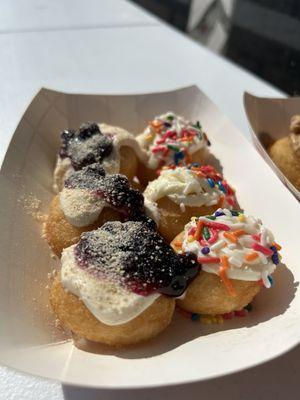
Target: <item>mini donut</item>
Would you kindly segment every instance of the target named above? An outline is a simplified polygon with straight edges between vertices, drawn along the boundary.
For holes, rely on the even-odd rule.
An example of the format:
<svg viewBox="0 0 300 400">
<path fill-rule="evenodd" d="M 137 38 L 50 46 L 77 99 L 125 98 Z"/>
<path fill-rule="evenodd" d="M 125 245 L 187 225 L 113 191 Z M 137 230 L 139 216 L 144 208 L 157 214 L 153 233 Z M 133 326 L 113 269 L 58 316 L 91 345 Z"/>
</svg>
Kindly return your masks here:
<svg viewBox="0 0 300 400">
<path fill-rule="evenodd" d="M 172 164 L 179 165 L 183 165 L 195 162 L 199 162 L 203 163 L 208 154 L 207 150 L 210 143 L 205 133 L 204 133 L 198 120 L 195 125 L 172 112 L 167 113 L 156 117 L 136 139 L 139 143 L 142 150 L 146 152 L 147 156 L 146 161 L 140 161 L 138 168 L 137 175 L 141 183 L 145 186 L 157 177 L 157 171 L 163 166 Z"/>
<path fill-rule="evenodd" d="M 133 135 L 122 128 L 112 126 L 105 124 L 99 124 L 87 122 L 81 125 L 77 131 L 73 130 L 66 130 L 61 133 L 61 145 L 54 172 L 53 190 L 57 193 L 63 189 L 64 180 L 73 172 L 93 163 L 98 163 L 102 165 L 106 172 L 113 174 L 120 173 L 127 176 L 130 181 L 136 174 L 138 163 L 138 156 L 142 159 L 145 157 Z"/>
<path fill-rule="evenodd" d="M 280 262 L 280 257 L 278 253 L 280 246 L 276 244 L 272 233 L 262 225 L 260 220 L 236 211 L 225 209 L 219 209 L 211 216 L 193 218 L 190 223 L 186 225 L 184 232 L 178 235 L 171 244 L 178 253 L 195 254 L 201 267 L 198 275 L 189 286 L 183 297 L 177 301 L 179 306 L 185 310 L 193 313 L 214 315 L 219 314 L 224 314 L 240 310 L 251 302 L 263 286 L 270 288 L 272 284 L 271 274 L 275 271 L 276 267 Z"/>
<path fill-rule="evenodd" d="M 60 255 L 63 249 L 78 241 L 81 233 L 98 228 L 106 222 L 114 220 L 140 219 L 147 218 L 144 213 L 143 196 L 139 191 L 131 187 L 128 180 L 124 175 L 116 174 L 110 175 L 106 173 L 100 164 L 91 164 L 78 171 L 73 172 L 65 181 L 63 190 L 57 195 L 56 195 L 51 203 L 49 211 L 44 227 L 44 236 L 55 254 Z"/>
<path fill-rule="evenodd" d="M 274 162 L 282 172 L 297 189 L 300 190 L 300 115 L 294 115 L 291 120 L 290 131 L 289 135 L 281 138 L 274 142 L 269 148 L 269 154 Z"/>
<path fill-rule="evenodd" d="M 50 299 L 53 310 L 58 317 L 62 325 L 74 332 L 78 335 L 89 340 L 113 346 L 124 346 L 148 340 L 156 336 L 170 324 L 173 314 L 175 306 L 175 300 L 166 296 L 161 296 L 152 303 L 148 308 L 135 318 L 127 323 L 111 326 L 105 324 L 100 321 L 93 315 L 79 298 L 63 288 L 60 279 L 56 278 L 52 286 Z"/>
<path fill-rule="evenodd" d="M 198 267 L 195 257 L 187 255 L 178 255 L 160 236 L 150 225 L 139 221 L 130 221 L 123 223 L 115 221 L 108 222 L 98 229 L 90 232 L 83 233 L 78 243 L 63 250 L 61 261 L 61 272 L 55 279 L 50 290 L 50 301 L 53 309 L 61 324 L 82 338 L 113 346 L 123 346 L 148 340 L 163 331 L 171 321 L 175 306 L 174 297 L 181 295 L 193 278 L 197 275 Z"/>
<path fill-rule="evenodd" d="M 154 181 L 150 182 L 144 192 L 145 204 L 149 214 L 156 222 L 160 233 L 169 243 L 173 240 L 175 236 L 179 234 L 194 215 L 210 215 L 220 207 L 232 208 L 236 203 L 234 191 L 223 178 L 212 166 L 206 165 L 200 166 L 193 165 L 178 167 L 173 166 L 162 169 L 158 178 Z"/>
</svg>

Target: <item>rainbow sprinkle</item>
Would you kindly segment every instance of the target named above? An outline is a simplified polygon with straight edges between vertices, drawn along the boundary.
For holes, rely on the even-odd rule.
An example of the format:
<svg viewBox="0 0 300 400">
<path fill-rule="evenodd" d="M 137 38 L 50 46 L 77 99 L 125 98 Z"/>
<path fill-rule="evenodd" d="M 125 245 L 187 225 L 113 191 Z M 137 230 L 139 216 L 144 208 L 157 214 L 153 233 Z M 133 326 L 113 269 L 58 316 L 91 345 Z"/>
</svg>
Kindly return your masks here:
<svg viewBox="0 0 300 400">
<path fill-rule="evenodd" d="M 189 148 L 193 145 L 203 142 L 207 146 L 211 145 L 206 135 L 202 130 L 201 124 L 198 121 L 193 125 L 186 121 L 181 117 L 179 117 L 172 113 L 168 113 L 157 118 L 149 122 L 148 135 L 144 138 L 148 141 L 153 140 L 153 146 L 150 148 L 152 153 L 158 156 L 163 165 L 173 163 L 178 166 L 181 161 L 186 166 L 190 161 Z M 161 154 L 161 144 L 168 148 L 169 153 L 165 153 Z"/>
<path fill-rule="evenodd" d="M 225 320 L 230 320 L 234 318 L 235 317 L 245 317 L 247 316 L 249 312 L 251 312 L 253 308 L 251 303 L 250 303 L 242 309 L 228 313 L 212 315 L 204 314 L 192 313 L 184 310 L 179 307 L 177 307 L 177 311 L 184 317 L 189 319 L 194 322 L 200 322 L 203 324 L 220 324 L 224 323 Z"/>
<path fill-rule="evenodd" d="M 227 274 L 229 269 L 236 268 L 240 268 L 245 262 L 248 269 L 247 263 L 253 264 L 260 263 L 267 264 L 267 257 L 276 265 L 280 264 L 281 257 L 278 251 L 281 247 L 274 242 L 271 235 L 271 241 L 266 242 L 266 229 L 262 227 L 262 233 L 250 234 L 247 228 L 247 223 L 240 222 L 242 215 L 245 222 L 246 218 L 241 211 L 220 209 L 210 216 L 193 217 L 187 229 L 187 234 L 200 244 L 200 248 L 196 251 L 198 264 L 215 264 L 217 265 L 207 266 L 208 270 L 218 267 L 217 272 L 225 286 L 229 295 L 236 296 L 236 294 L 231 279 L 229 279 Z M 268 288 L 273 285 L 273 279 L 269 276 L 265 276 L 262 271 L 261 280 L 257 283 Z M 245 253 L 242 257 L 239 252 L 234 253 L 236 248 L 240 252 L 241 247 Z M 235 222 L 221 217 L 225 216 L 234 218 Z M 187 241 L 186 246 L 185 251 L 189 251 Z M 192 249 L 197 249 L 193 244 Z M 219 217 L 222 222 L 218 222 Z M 225 246 L 227 249 L 222 250 Z M 225 222 L 228 221 L 228 226 Z"/>
</svg>

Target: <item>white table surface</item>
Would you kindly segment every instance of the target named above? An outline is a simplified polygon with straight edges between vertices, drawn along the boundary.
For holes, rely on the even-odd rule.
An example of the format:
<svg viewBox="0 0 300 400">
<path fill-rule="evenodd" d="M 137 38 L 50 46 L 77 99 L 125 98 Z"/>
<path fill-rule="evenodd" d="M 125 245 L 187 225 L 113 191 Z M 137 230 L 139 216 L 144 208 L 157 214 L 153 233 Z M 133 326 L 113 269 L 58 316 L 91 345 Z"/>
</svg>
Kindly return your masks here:
<svg viewBox="0 0 300 400">
<path fill-rule="evenodd" d="M 52 0 L 0 0 L 0 33 L 8 33 L 15 32 L 22 33 L 28 31 L 61 30 L 78 29 L 86 29 L 119 26 L 143 26 L 151 24 L 158 24 L 157 18 L 143 11 L 133 3 L 126 2 L 122 0 Z"/>
<path fill-rule="evenodd" d="M 23 1 L 0 0 L 0 163 L 3 158 L 11 136 L 23 112 L 33 96 L 41 86 L 73 92 L 127 93 L 165 90 L 196 83 L 233 121 L 248 138 L 249 136 L 247 123 L 242 104 L 242 94 L 244 90 L 265 96 L 281 96 L 280 91 L 215 55 L 171 29 L 135 6 L 123 0 L 87 0 L 83 1 L 61 0 L 33 0 Z M 68 387 L 62 388 L 60 384 L 21 374 L 4 367 L 0 367 L 0 398 L 4 400 L 59 399 L 118 399 L 165 399 L 168 395 L 175 399 L 194 399 L 202 397 L 206 399 L 272 399 L 276 398 L 295 399 L 299 386 L 298 371 L 300 347 L 269 363 L 241 373 L 203 383 L 180 387 L 147 391 L 114 393 L 93 391 Z"/>
</svg>

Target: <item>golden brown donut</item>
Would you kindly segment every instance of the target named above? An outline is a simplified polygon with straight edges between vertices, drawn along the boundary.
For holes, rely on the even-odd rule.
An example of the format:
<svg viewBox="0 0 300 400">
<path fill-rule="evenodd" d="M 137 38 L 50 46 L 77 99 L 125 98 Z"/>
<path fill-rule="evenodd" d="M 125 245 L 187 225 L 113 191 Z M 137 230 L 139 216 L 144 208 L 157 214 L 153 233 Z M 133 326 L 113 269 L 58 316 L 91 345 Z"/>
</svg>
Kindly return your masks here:
<svg viewBox="0 0 300 400">
<path fill-rule="evenodd" d="M 193 313 L 213 315 L 227 313 L 240 310 L 250 303 L 260 290 L 261 286 L 256 282 L 237 280 L 230 280 L 233 286 L 237 295 L 234 297 L 230 296 L 227 291 L 219 276 L 201 270 L 198 275 L 188 288 L 183 299 L 177 300 L 177 304 L 183 309 Z"/>
<path fill-rule="evenodd" d="M 112 346 L 125 346 L 148 340 L 159 334 L 170 324 L 173 314 L 175 306 L 175 299 L 161 295 L 154 303 L 138 316 L 125 324 L 110 326 L 104 324 L 94 317 L 78 297 L 66 291 L 61 284 L 59 277 L 56 277 L 51 287 L 50 294 L 50 301 L 53 309 L 63 326 L 64 326 L 79 336 L 92 341 L 98 342 Z"/>
<path fill-rule="evenodd" d="M 287 136 L 276 141 L 270 146 L 268 151 L 271 158 L 278 167 L 282 172 L 299 191 L 300 189 L 300 158 L 295 152 L 292 145 L 290 138 Z"/>
<path fill-rule="evenodd" d="M 99 227 L 108 221 L 115 220 L 120 220 L 120 214 L 112 208 L 106 207 L 103 209 L 97 221 L 90 225 L 82 227 L 77 227 L 70 224 L 66 219 L 60 206 L 59 195 L 56 195 L 51 202 L 49 212 L 45 224 L 44 223 L 43 235 L 53 251 L 58 256 L 60 256 L 63 249 L 68 247 L 78 241 L 82 232 L 90 231 Z"/>
<path fill-rule="evenodd" d="M 158 200 L 157 204 L 160 211 L 160 217 L 159 221 L 158 230 L 163 237 L 170 243 L 174 238 L 177 235 L 184 229 L 184 227 L 190 220 L 194 216 L 209 215 L 216 211 L 220 207 L 219 203 L 213 206 L 191 207 L 186 206 L 183 213 L 179 205 L 175 203 L 167 197 L 165 197 Z"/>
<path fill-rule="evenodd" d="M 183 298 L 178 300 L 177 303 L 179 307 L 189 312 L 200 314 L 206 314 L 210 315 L 223 314 L 240 310 L 252 301 L 261 289 L 261 285 L 256 281 L 246 281 L 231 279 L 230 280 L 237 296 L 231 296 L 222 282 L 219 276 L 204 271 L 200 271 L 196 278 L 192 282 L 187 289 Z M 171 245 L 175 251 L 180 251 L 182 247 L 177 245 L 183 241 L 184 233 L 182 232 L 172 241 Z"/>
<path fill-rule="evenodd" d="M 183 230 L 186 224 L 190 221 L 193 216 L 203 216 L 213 214 L 218 208 L 226 206 L 232 208 L 236 203 L 234 191 L 224 179 L 222 175 L 215 170 L 211 165 L 206 165 L 198 166 L 192 165 L 190 166 L 173 166 L 162 169 L 158 178 L 148 184 L 144 192 L 145 203 L 149 213 L 155 220 L 158 226 L 158 229 L 162 236 L 170 243 L 173 238 Z"/>
</svg>

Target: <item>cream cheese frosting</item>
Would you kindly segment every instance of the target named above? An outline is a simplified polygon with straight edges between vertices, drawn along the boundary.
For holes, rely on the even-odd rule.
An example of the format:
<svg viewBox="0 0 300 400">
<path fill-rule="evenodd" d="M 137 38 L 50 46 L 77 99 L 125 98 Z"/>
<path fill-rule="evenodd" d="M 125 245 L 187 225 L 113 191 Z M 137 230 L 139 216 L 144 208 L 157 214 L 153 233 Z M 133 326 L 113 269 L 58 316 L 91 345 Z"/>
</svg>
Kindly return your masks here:
<svg viewBox="0 0 300 400">
<path fill-rule="evenodd" d="M 142 149 L 146 150 L 148 157 L 147 165 L 151 169 L 156 169 L 162 165 L 168 165 L 174 163 L 177 165 L 180 162 L 188 163 L 189 155 L 190 155 L 201 149 L 205 150 L 210 143 L 209 142 L 206 135 L 202 130 L 201 126 L 198 121 L 194 124 L 180 116 L 179 116 L 172 112 L 168 112 L 157 117 L 149 123 L 144 132 L 137 137 L 137 141 L 139 142 Z"/>
<path fill-rule="evenodd" d="M 104 279 L 99 279 L 81 268 L 77 263 L 74 253 L 75 244 L 63 251 L 61 261 L 62 265 L 61 274 L 61 281 L 64 288 L 79 298 L 96 318 L 101 322 L 107 325 L 118 325 L 126 323 L 135 318 L 152 305 L 160 295 L 159 293 L 154 293 L 147 296 L 142 296 L 130 291 L 114 282 Z"/>
<path fill-rule="evenodd" d="M 159 217 L 159 211 L 157 205 L 157 201 L 163 197 L 167 197 L 172 201 L 181 206 L 182 211 L 185 212 L 185 206 L 192 207 L 210 206 L 218 204 L 222 198 L 223 207 L 231 208 L 235 201 L 234 196 L 234 192 L 223 179 L 221 175 L 216 172 L 213 167 L 209 166 L 195 167 L 178 167 L 161 170 L 159 177 L 155 180 L 149 183 L 144 192 L 145 201 L 145 205 L 149 212 L 158 223 Z"/>
<path fill-rule="evenodd" d="M 261 220 L 255 218 L 251 216 L 247 216 L 242 213 L 225 209 L 218 209 L 212 217 L 204 217 L 194 218 L 185 228 L 182 246 L 182 252 L 191 252 L 197 256 L 198 262 L 202 264 L 202 271 L 219 275 L 224 267 L 223 263 L 225 262 L 226 274 L 227 278 L 249 281 L 262 281 L 266 287 L 271 287 L 271 282 L 270 275 L 274 272 L 279 261 L 278 249 L 279 247 L 274 241 L 274 237 L 270 230 L 263 226 Z"/>
<path fill-rule="evenodd" d="M 100 128 L 100 133 L 112 139 L 112 150 L 109 155 L 103 158 L 101 164 L 106 172 L 113 174 L 120 173 L 120 148 L 124 146 L 131 147 L 135 152 L 138 158 L 143 162 L 146 158 L 146 153 L 141 148 L 131 133 L 120 127 L 108 125 L 109 124 L 101 123 L 96 125 Z M 57 193 L 63 189 L 63 183 L 74 170 L 72 163 L 69 157 L 63 158 L 59 155 L 58 155 L 54 173 L 54 177 L 53 190 Z"/>
</svg>

